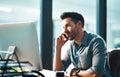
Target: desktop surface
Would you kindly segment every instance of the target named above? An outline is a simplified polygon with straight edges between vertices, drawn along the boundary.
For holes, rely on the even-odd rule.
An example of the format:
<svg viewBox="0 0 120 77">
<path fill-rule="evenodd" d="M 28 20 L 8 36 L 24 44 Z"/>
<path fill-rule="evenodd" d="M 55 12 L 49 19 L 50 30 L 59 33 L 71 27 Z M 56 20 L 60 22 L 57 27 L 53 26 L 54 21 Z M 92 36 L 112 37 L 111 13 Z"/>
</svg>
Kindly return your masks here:
<svg viewBox="0 0 120 77">
<path fill-rule="evenodd" d="M 0 77 L 13 77 L 13 76 L 17 77 L 21 77 L 23 75 L 26 77 L 38 77 L 37 72 L 35 75 L 35 72 L 28 71 L 24 72 L 23 73 L 21 72 L 10 72 L 4 73 L 4 74 L 3 76 L 1 71 L 0 73 Z M 40 71 L 37 71 L 43 74 L 43 76 L 40 75 L 40 77 L 78 77 L 76 76 L 69 76 L 65 74 L 63 75 L 65 76 L 56 76 L 56 71 L 48 70 L 44 69 Z"/>
<path fill-rule="evenodd" d="M 45 77 L 58 77 L 56 75 L 56 71 L 48 70 L 44 69 L 40 71 Z M 64 77 L 78 77 L 76 76 L 70 76 L 66 74 L 64 74 Z"/>
</svg>

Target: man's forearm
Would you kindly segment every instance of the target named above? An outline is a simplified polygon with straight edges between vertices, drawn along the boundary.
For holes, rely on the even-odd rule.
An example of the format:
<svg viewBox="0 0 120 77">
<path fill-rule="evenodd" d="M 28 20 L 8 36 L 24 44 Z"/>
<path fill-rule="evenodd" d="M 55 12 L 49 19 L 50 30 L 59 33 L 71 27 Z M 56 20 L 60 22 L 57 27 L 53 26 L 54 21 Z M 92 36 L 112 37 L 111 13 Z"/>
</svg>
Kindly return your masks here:
<svg viewBox="0 0 120 77">
<path fill-rule="evenodd" d="M 89 70 L 81 70 L 77 73 L 77 77 L 78 76 L 83 77 L 103 77 L 100 75 L 96 74 L 91 71 L 91 69 L 87 69 Z M 76 74 L 76 73 L 75 73 L 73 72 L 74 77 Z"/>
<path fill-rule="evenodd" d="M 81 77 L 103 77 L 100 75 L 96 74 L 91 71 L 91 69 L 87 69 L 89 70 L 81 70 L 77 75 Z"/>
<path fill-rule="evenodd" d="M 61 54 L 61 48 L 56 48 L 54 56 L 53 69 L 54 70 L 60 70 L 62 67 Z"/>
</svg>

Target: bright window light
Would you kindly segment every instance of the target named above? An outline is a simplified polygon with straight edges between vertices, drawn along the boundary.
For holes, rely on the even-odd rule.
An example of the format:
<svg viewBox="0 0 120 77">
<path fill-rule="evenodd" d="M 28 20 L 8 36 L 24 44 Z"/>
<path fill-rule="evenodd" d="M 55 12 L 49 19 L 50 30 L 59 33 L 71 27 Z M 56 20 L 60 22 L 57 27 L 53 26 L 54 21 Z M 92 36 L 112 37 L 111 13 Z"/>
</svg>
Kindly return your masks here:
<svg viewBox="0 0 120 77">
<path fill-rule="evenodd" d="M 1 7 L 0 5 L 0 11 L 6 12 L 10 13 L 12 10 L 12 8 L 6 7 Z"/>
</svg>

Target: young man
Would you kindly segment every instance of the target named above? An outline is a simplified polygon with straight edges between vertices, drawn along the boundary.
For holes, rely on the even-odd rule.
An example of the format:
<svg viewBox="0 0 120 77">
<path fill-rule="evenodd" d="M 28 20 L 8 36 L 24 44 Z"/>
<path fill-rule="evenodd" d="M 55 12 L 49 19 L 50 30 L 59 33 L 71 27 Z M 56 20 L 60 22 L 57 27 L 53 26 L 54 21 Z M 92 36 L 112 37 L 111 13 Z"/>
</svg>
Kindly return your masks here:
<svg viewBox="0 0 120 77">
<path fill-rule="evenodd" d="M 84 19 L 82 15 L 78 13 L 74 12 L 64 12 L 61 16 L 62 21 L 63 19 L 63 24 L 64 32 L 57 37 L 55 45 L 55 51 L 53 67 L 54 70 L 62 70 L 62 69 L 66 70 L 67 67 L 71 64 L 73 64 L 74 68 L 70 71 L 70 75 L 72 76 L 87 77 L 111 77 L 110 72 L 109 64 L 108 62 L 108 58 L 106 50 L 107 50 L 106 45 L 103 39 L 99 36 L 91 33 L 87 33 L 84 29 Z"/>
</svg>

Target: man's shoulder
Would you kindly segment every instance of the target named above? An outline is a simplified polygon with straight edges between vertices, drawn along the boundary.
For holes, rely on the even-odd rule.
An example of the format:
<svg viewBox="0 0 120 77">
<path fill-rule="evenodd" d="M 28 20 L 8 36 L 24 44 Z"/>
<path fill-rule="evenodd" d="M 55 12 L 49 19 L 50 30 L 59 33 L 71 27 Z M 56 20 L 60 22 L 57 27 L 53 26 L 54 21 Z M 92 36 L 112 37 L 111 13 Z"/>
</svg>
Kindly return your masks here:
<svg viewBox="0 0 120 77">
<path fill-rule="evenodd" d="M 93 33 L 88 33 L 89 37 L 92 39 L 103 39 L 100 35 Z"/>
<path fill-rule="evenodd" d="M 92 42 L 93 43 L 97 42 L 98 43 L 103 43 L 101 42 L 105 43 L 105 41 L 100 35 L 91 33 L 88 33 L 89 37 L 89 41 L 91 42 L 88 43 Z"/>
</svg>

